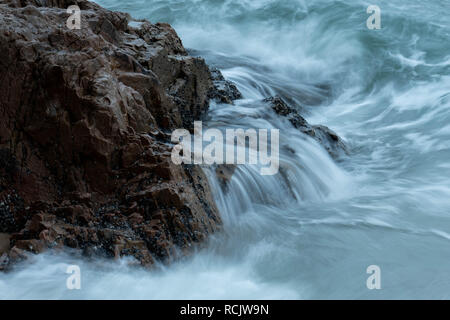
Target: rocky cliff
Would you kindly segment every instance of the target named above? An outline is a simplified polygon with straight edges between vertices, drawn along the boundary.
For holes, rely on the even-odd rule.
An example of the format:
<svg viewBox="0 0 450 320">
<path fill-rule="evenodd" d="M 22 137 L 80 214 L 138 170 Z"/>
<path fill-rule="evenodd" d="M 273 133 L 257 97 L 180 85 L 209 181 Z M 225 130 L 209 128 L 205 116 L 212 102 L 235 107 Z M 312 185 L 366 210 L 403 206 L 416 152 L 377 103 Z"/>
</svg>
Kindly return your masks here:
<svg viewBox="0 0 450 320">
<path fill-rule="evenodd" d="M 191 128 L 194 120 L 201 119 L 208 107 L 210 97 L 223 96 L 214 85 L 210 71 L 203 60 L 188 55 L 175 31 L 168 24 L 152 24 L 144 20 L 130 27 L 131 18 L 128 14 L 108 11 L 89 1 L 57 0 L 0 0 L 0 261 L 4 268 L 10 262 L 24 257 L 25 250 L 38 253 L 50 248 L 79 248 L 86 254 L 112 257 L 133 256 L 144 265 L 151 265 L 155 259 L 167 261 L 205 239 L 207 235 L 219 229 L 221 222 L 206 179 L 200 168 L 193 166 L 175 166 L 170 159 L 170 132 L 176 128 Z M 74 3 L 81 8 L 81 30 L 71 30 L 65 24 L 70 15 L 65 10 Z"/>
</svg>

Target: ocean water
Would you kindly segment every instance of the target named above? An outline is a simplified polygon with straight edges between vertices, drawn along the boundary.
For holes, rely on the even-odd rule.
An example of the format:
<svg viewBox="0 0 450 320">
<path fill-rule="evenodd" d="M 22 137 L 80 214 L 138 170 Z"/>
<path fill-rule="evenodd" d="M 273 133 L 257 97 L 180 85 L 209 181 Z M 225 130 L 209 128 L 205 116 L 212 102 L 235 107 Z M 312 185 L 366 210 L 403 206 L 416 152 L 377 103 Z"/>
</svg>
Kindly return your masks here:
<svg viewBox="0 0 450 320">
<path fill-rule="evenodd" d="M 233 106 L 212 103 L 208 128 L 280 128 L 280 175 L 262 177 L 253 166 L 239 166 L 227 190 L 221 189 L 212 169 L 205 167 L 224 221 L 224 231 L 210 238 L 208 246 L 186 259 L 150 272 L 128 267 L 127 261 L 89 261 L 66 254 L 47 254 L 33 257 L 33 263 L 17 267 L 11 274 L 0 274 L 0 298 L 171 299 L 351 299 L 450 298 L 450 40 L 450 0 L 388 0 L 367 1 L 315 0 L 97 0 L 99 4 L 109 9 L 129 12 L 133 17 L 171 23 L 191 53 L 203 57 L 237 85 L 244 97 Z M 286 121 L 269 112 L 260 99 L 276 94 L 301 107 L 302 113 L 310 123 L 327 125 L 340 135 L 349 147 L 349 155 L 333 160 L 321 146 L 301 134 Z M 82 289 L 70 291 L 66 289 L 66 267 L 71 264 L 79 264 L 82 274 Z M 367 266 L 378 265 L 381 271 L 381 290 L 369 290 L 366 284 Z M 369 30 L 366 25 L 368 5 L 379 5 L 381 12 L 381 30 Z"/>
</svg>

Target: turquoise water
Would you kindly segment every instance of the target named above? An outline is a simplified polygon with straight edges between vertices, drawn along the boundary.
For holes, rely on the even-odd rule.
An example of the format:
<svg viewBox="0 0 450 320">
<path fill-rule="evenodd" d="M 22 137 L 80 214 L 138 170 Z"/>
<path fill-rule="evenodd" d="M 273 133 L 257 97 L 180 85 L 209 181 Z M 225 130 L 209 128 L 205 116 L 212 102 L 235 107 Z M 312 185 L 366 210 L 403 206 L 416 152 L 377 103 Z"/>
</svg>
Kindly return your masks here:
<svg viewBox="0 0 450 320">
<path fill-rule="evenodd" d="M 92 263 L 66 256 L 43 255 L 35 258 L 35 263 L 0 279 L 0 297 L 81 298 L 251 298 L 345 299 L 450 298 L 450 113 L 450 1 L 357 1 L 193 0 L 189 1 L 99 0 L 99 4 L 109 9 L 129 12 L 133 17 L 171 23 L 191 53 L 205 58 L 209 64 L 220 68 L 225 76 L 236 83 L 245 97 L 233 106 L 211 104 L 209 127 L 234 127 L 279 128 L 281 136 L 280 167 L 284 173 L 273 177 L 262 177 L 251 167 L 239 167 L 227 192 L 221 189 L 210 169 L 206 167 L 225 225 L 224 232 L 213 237 L 209 246 L 188 259 L 154 272 L 132 269 L 109 262 Z M 301 107 L 309 123 L 327 125 L 339 134 L 349 146 L 350 155 L 333 161 L 318 144 L 307 139 L 282 120 L 267 112 L 259 100 L 276 93 Z M 63 269 L 70 263 L 82 265 L 83 290 L 71 293 L 66 290 Z M 366 8 L 373 3 L 381 8 L 381 30 L 368 30 Z M 369 290 L 366 286 L 368 265 L 378 265 L 381 270 L 381 290 Z"/>
</svg>

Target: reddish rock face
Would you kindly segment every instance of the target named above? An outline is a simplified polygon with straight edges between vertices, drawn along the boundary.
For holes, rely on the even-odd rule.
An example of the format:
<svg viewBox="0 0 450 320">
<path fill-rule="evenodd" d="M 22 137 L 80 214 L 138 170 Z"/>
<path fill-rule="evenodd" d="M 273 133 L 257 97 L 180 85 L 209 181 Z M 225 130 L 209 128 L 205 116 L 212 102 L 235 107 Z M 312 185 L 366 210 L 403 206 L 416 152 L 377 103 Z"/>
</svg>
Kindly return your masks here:
<svg viewBox="0 0 450 320">
<path fill-rule="evenodd" d="M 8 256 L 1 259 L 20 259 L 24 250 L 38 253 L 49 248 L 71 247 L 81 249 L 87 254 L 98 254 L 113 257 L 132 255 L 145 265 L 151 265 L 155 259 L 169 260 L 204 239 L 219 228 L 221 222 L 206 179 L 199 167 L 191 166 L 175 166 L 170 159 L 170 131 L 176 128 L 189 128 L 206 112 L 214 85 L 208 68 L 203 60 L 188 56 L 178 36 L 169 25 L 144 22 L 138 30 L 128 26 L 130 18 L 127 14 L 108 11 L 88 1 L 0 0 L 0 232 L 10 236 Z M 66 8 L 75 3 L 82 9 L 81 31 L 66 28 Z"/>
</svg>

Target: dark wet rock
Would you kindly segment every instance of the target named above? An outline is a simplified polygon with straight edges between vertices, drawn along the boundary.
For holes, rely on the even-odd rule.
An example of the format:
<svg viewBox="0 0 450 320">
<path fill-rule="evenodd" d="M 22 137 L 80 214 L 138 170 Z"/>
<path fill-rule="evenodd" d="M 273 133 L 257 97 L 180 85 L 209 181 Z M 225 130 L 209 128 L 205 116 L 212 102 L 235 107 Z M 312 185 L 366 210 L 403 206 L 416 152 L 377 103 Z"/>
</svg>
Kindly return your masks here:
<svg viewBox="0 0 450 320">
<path fill-rule="evenodd" d="M 212 80 L 214 84 L 214 89 L 209 93 L 209 97 L 220 103 L 232 104 L 234 100 L 241 99 L 243 94 L 239 91 L 234 83 L 228 80 L 226 80 L 219 69 L 214 68 L 211 71 Z"/>
<path fill-rule="evenodd" d="M 200 119 L 208 109 L 209 95 L 214 86 L 208 67 L 203 60 L 188 55 L 174 30 L 168 24 L 153 24 L 143 21 L 138 28 L 129 26 L 129 14 L 108 11 L 89 1 L 55 0 L 0 0 L 0 181 L 0 233 L 10 234 L 8 255 L 1 258 L 0 264 L 25 258 L 27 252 L 39 253 L 50 248 L 58 249 L 69 247 L 81 250 L 87 255 L 100 255 L 108 257 L 133 256 L 143 265 L 150 265 L 156 260 L 169 261 L 182 253 L 187 253 L 194 244 L 202 243 L 210 233 L 220 229 L 221 221 L 206 178 L 201 169 L 195 166 L 176 166 L 171 161 L 170 132 L 176 128 L 191 127 L 194 120 Z M 64 26 L 69 16 L 65 9 L 73 4 L 79 5 L 82 11 L 82 30 L 70 30 Z"/>
<path fill-rule="evenodd" d="M 272 109 L 275 113 L 288 119 L 294 127 L 302 130 L 306 130 L 310 128 L 310 127 L 306 120 L 299 114 L 297 110 L 291 107 L 280 97 L 276 96 L 277 97 L 271 97 L 264 99 L 264 102 L 269 103 Z"/>
<path fill-rule="evenodd" d="M 334 131 L 327 127 L 322 125 L 312 125 L 313 130 L 309 135 L 318 141 L 328 152 L 333 158 L 337 158 L 345 154 L 348 154 L 348 148 L 344 142 Z"/>
<path fill-rule="evenodd" d="M 281 97 L 275 96 L 277 97 L 271 97 L 264 99 L 264 102 L 269 103 L 273 111 L 279 115 L 287 118 L 292 125 L 303 133 L 311 137 L 321 144 L 333 158 L 337 158 L 342 155 L 348 153 L 348 149 L 342 139 L 333 131 L 327 127 L 322 125 L 310 125 L 299 113 L 296 108 L 290 107 Z"/>
<path fill-rule="evenodd" d="M 236 169 L 236 165 L 230 164 L 222 164 L 217 166 L 215 172 L 216 172 L 216 176 L 221 184 L 222 187 L 226 190 L 228 187 L 230 181 Z"/>
<path fill-rule="evenodd" d="M 1 256 L 9 251 L 10 247 L 10 235 L 6 233 L 0 233 L 0 256 Z M 1 261 L 0 263 L 1 265 Z"/>
</svg>

